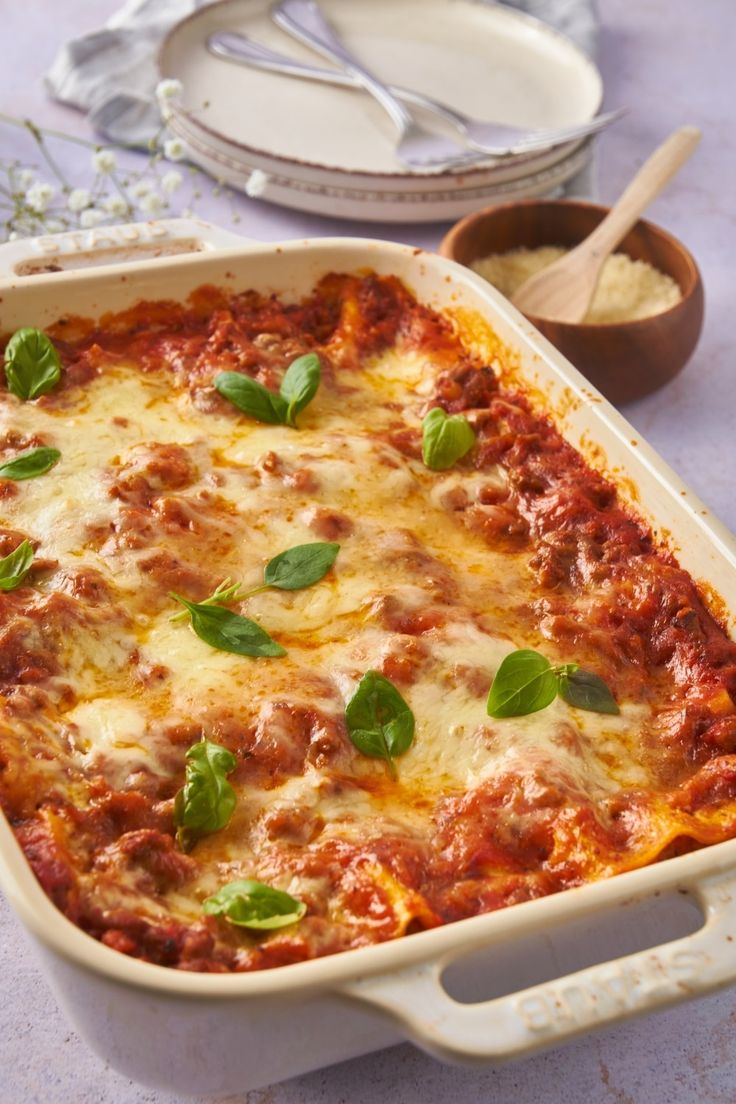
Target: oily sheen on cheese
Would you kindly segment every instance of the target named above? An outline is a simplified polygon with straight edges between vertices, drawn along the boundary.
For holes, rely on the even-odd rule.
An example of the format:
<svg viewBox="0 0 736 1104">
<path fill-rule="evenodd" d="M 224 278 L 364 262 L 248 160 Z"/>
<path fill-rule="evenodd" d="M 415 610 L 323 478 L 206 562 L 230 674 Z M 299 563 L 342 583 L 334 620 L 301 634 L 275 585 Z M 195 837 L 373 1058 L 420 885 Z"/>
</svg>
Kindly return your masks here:
<svg viewBox="0 0 736 1104">
<path fill-rule="evenodd" d="M 618 503 L 612 486 L 589 469 L 523 395 L 500 391 L 494 372 L 466 347 L 452 323 L 418 304 L 396 280 L 331 275 L 300 305 L 203 289 L 187 306 L 146 304 L 101 323 L 66 322 L 51 331 L 66 367 L 60 387 L 35 403 L 1 393 L 0 426 L 3 460 L 39 443 L 59 449 L 62 459 L 49 474 L 20 483 L 0 481 L 3 556 L 27 536 L 37 557 L 25 585 L 0 597 L 0 800 L 39 879 L 58 906 L 90 933 L 118 950 L 164 964 L 198 970 L 246 970 L 274 966 L 371 943 L 563 889 L 734 834 L 736 823 L 736 650 L 704 607 L 692 582 Z M 319 539 L 341 544 L 335 566 L 320 583 L 298 591 L 267 590 L 231 607 L 260 624 L 288 651 L 284 657 L 255 660 L 216 650 L 171 616 L 179 611 L 170 591 L 201 602 L 225 577 L 255 589 L 268 560 L 287 548 Z M 535 648 L 555 662 L 577 662 L 607 679 L 621 707 L 618 717 L 580 711 L 560 700 L 531 715 L 495 721 L 486 712 L 487 691 L 503 658 L 516 648 Z M 174 839 L 173 798 L 184 782 L 185 750 L 205 736 L 236 756 L 236 809 L 228 825 L 183 853 Z M 363 756 L 348 738 L 344 708 L 368 670 L 379 670 L 398 687 L 416 717 L 415 739 L 391 778 L 384 762 Z M 275 390 L 289 362 L 312 349 L 322 358 L 323 382 L 295 428 L 256 423 L 219 396 L 211 383 L 219 371 L 241 371 Z M 278 932 L 248 932 L 202 912 L 203 899 L 236 878 L 254 878 L 295 895 L 308 906 L 304 920 Z M 475 450 L 447 472 L 430 471 L 421 459 L 421 418 L 437 404 L 466 413 L 477 433 Z"/>
</svg>

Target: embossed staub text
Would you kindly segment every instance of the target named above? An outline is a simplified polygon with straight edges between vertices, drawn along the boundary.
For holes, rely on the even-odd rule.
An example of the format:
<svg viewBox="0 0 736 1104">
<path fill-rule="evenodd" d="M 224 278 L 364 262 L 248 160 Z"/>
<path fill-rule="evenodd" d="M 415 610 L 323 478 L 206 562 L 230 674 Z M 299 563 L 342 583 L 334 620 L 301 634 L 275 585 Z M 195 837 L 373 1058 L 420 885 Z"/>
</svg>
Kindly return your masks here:
<svg viewBox="0 0 736 1104">
<path fill-rule="evenodd" d="M 517 998 L 513 1007 L 527 1029 L 540 1034 L 569 1031 L 571 1026 L 585 1027 L 598 1019 L 606 1020 L 636 1009 L 649 1007 L 683 994 L 709 960 L 704 952 L 681 949 L 668 953 L 660 952 L 638 956 L 632 964 L 612 964 L 590 971 L 587 976 L 549 984 Z"/>
<path fill-rule="evenodd" d="M 48 255 L 67 253 L 78 253 L 96 249 L 123 247 L 147 241 L 155 241 L 168 236 L 169 230 L 163 222 L 150 222 L 143 224 L 134 224 L 112 227 L 104 227 L 86 230 L 73 231 L 46 237 L 38 237 L 33 240 L 34 247 L 43 254 Z"/>
</svg>

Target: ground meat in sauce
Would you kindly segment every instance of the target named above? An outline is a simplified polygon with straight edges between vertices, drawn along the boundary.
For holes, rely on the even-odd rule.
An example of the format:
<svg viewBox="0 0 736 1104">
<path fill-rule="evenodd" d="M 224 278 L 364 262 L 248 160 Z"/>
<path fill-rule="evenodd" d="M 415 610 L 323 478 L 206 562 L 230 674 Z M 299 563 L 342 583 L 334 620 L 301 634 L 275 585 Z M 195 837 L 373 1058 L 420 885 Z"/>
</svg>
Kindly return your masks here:
<svg viewBox="0 0 736 1104">
<path fill-rule="evenodd" d="M 95 567 L 38 561 L 49 582 L 0 594 L 0 801 L 41 884 L 53 902 L 94 937 L 120 952 L 179 969 L 216 972 L 264 969 L 365 945 L 549 894 L 645 862 L 736 835 L 736 648 L 708 610 L 693 581 L 618 499 L 613 485 L 591 470 L 523 394 L 501 386 L 495 369 L 465 349 L 454 322 L 419 303 L 394 277 L 330 275 L 301 301 L 284 303 L 274 295 L 200 288 L 186 304 L 148 302 L 92 325 L 71 319 L 52 330 L 65 367 L 60 384 L 43 402 L 64 411 L 107 365 L 131 360 L 145 376 L 164 375 L 173 391 L 213 418 L 233 415 L 212 384 L 221 371 L 237 371 L 274 390 L 291 360 L 308 351 L 320 352 L 324 386 L 342 394 L 370 360 L 394 346 L 433 358 L 436 391 L 426 400 L 452 414 L 471 410 L 478 443 L 462 469 L 467 477 L 490 474 L 477 493 L 450 486 L 439 500 L 451 522 L 498 554 L 526 557 L 530 600 L 508 617 L 532 618 L 545 645 L 599 672 L 623 701 L 665 701 L 646 731 L 644 746 L 658 772 L 655 790 L 627 786 L 595 802 L 569 778 L 522 764 L 462 792 L 448 792 L 421 813 L 423 828 L 334 835 L 325 809 L 377 800 L 402 782 L 366 769 L 351 743 L 330 679 L 313 671 L 312 705 L 285 695 L 236 715 L 210 701 L 198 716 L 158 719 L 158 759 L 127 774 L 117 788 L 98 773 L 84 772 L 73 728 L 58 725 L 51 744 L 41 718 L 65 715 L 76 705 L 73 680 L 63 666 L 63 641 L 74 634 L 99 642 L 100 616 L 106 611 L 132 635 L 123 660 L 140 693 L 154 695 L 172 676 L 166 664 L 147 664 L 138 651 L 120 587 Z M 171 590 L 203 602 L 249 534 L 218 489 L 223 475 L 201 469 L 205 451 L 157 440 L 135 446 L 105 472 L 104 489 L 114 511 L 110 521 L 89 523 L 88 546 L 106 562 L 122 551 L 135 556 L 141 591 L 158 610 Z M 297 877 L 309 912 L 301 924 L 266 935 L 249 933 L 206 915 L 193 922 L 157 912 L 168 893 L 186 891 L 218 853 L 211 836 L 185 855 L 177 843 L 172 800 L 183 782 L 185 749 L 205 735 L 230 750 L 238 763 L 229 781 L 275 795 L 288 783 L 294 798 L 236 814 L 237 825 L 258 844 L 259 877 L 283 885 Z M 406 693 L 434 668 L 434 641 L 460 617 L 460 589 L 452 569 L 407 530 L 388 526 L 383 553 L 395 571 L 422 580 L 424 601 L 391 589 L 366 603 L 363 622 L 384 634 L 379 671 Z M 327 502 L 318 466 L 267 450 L 249 468 L 253 482 L 287 489 L 316 541 L 354 540 L 361 520 Z M 477 661 L 449 663 L 435 676 L 446 692 L 460 686 L 473 699 L 486 693 L 490 669 L 479 654 Z M 379 437 L 392 464 L 421 461 L 420 430 L 399 420 Z M 80 798 L 75 806 L 42 766 L 61 757 Z M 9 430 L 0 440 L 4 456 L 46 441 Z M 0 529 L 0 557 L 9 554 L 26 536 L 11 527 Z M 576 730 L 562 727 L 554 739 L 571 755 L 581 755 Z M 157 908 L 130 908 L 118 889 L 123 884 Z M 0 501 L 13 502 L 19 488 L 1 481 Z M 130 421 L 121 414 L 111 422 L 126 431 Z M 247 875 L 231 856 L 231 876 Z M 477 738 L 493 743 L 491 724 Z"/>
</svg>

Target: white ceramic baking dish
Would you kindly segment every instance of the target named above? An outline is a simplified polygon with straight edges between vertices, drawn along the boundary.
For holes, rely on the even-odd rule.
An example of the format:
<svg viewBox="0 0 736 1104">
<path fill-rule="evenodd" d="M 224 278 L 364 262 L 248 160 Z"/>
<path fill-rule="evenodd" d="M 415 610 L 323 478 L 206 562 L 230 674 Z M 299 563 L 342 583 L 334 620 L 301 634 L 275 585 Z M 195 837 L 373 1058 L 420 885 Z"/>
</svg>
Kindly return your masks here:
<svg viewBox="0 0 736 1104">
<path fill-rule="evenodd" d="M 61 1007 L 94 1049 L 120 1071 L 143 1082 L 187 1094 L 225 1095 L 273 1082 L 407 1039 L 443 1060 L 495 1063 L 557 1044 L 591 1029 L 736 982 L 736 840 L 597 883 L 380 945 L 262 972 L 237 975 L 201 975 L 162 968 L 128 958 L 92 940 L 55 910 L 32 875 L 6 822 L 0 818 L 0 885 L 30 933 Z M 182 298 L 203 283 L 301 294 L 326 270 L 374 270 L 398 275 L 430 305 L 460 313 L 470 338 L 483 339 L 483 318 L 518 355 L 518 372 L 544 400 L 568 439 L 618 482 L 622 492 L 667 540 L 685 567 L 736 611 L 736 548 L 732 539 L 623 419 L 500 295 L 471 272 L 433 255 L 393 243 L 343 239 L 256 245 L 196 222 L 162 222 L 11 244 L 0 248 L 0 330 L 46 325 L 65 314 L 96 316 L 146 298 Z M 649 948 L 565 973 L 565 959 L 555 968 L 554 932 L 615 931 L 659 896 L 685 894 L 702 912 L 697 930 L 673 940 L 660 919 L 647 926 Z M 461 1002 L 450 979 L 467 956 L 481 953 L 495 980 L 475 1003 Z M 530 985 L 528 972 L 511 970 L 505 986 L 498 983 L 504 968 L 534 939 L 549 951 L 541 975 L 553 979 Z M 622 946 L 612 938 L 606 958 Z"/>
</svg>

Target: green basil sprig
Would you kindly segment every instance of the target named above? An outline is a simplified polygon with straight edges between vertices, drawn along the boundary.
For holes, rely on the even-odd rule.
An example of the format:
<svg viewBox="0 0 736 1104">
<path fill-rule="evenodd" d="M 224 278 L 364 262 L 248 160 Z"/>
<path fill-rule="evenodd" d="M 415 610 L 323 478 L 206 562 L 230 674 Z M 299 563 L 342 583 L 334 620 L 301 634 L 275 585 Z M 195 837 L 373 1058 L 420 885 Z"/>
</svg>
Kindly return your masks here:
<svg viewBox="0 0 736 1104">
<path fill-rule="evenodd" d="M 288 894 L 257 881 L 248 879 L 240 879 L 223 886 L 217 893 L 207 898 L 202 905 L 205 914 L 222 916 L 232 924 L 256 930 L 274 930 L 300 921 L 306 913 L 306 905 Z"/>
<path fill-rule="evenodd" d="M 593 673 L 580 669 L 578 664 L 572 663 L 553 666 L 542 654 L 530 649 L 520 649 L 505 657 L 497 671 L 488 696 L 487 711 L 490 716 L 497 718 L 527 715 L 545 708 L 559 695 L 571 705 L 584 710 L 613 715 L 621 712 L 609 688 L 603 679 Z"/>
<path fill-rule="evenodd" d="M 25 579 L 32 565 L 34 557 L 33 549 L 29 541 L 25 539 L 18 545 L 14 551 L 0 560 L 0 591 L 9 592 L 19 587 Z"/>
<path fill-rule="evenodd" d="M 306 588 L 321 580 L 334 563 L 340 548 L 339 543 L 327 542 L 311 542 L 288 549 L 272 558 L 266 565 L 264 571 L 264 583 L 250 590 L 242 591 L 239 583 L 232 583 L 229 578 L 225 579 L 210 596 L 202 601 L 201 606 L 222 605 L 232 601 L 242 601 L 268 589 L 296 590 Z M 182 612 L 171 618 L 172 622 L 185 619 L 186 613 Z"/>
<path fill-rule="evenodd" d="M 278 393 L 273 392 L 255 380 L 238 372 L 222 372 L 215 378 L 214 384 L 217 391 L 242 411 L 259 421 L 269 424 L 282 424 L 296 428 L 296 417 L 312 400 L 316 394 L 321 380 L 321 367 L 319 357 L 314 353 L 308 353 L 294 360 L 285 373 Z"/>
<path fill-rule="evenodd" d="M 177 840 L 184 850 L 189 851 L 198 838 L 224 828 L 230 820 L 236 804 L 236 793 L 227 781 L 227 776 L 236 768 L 237 761 L 230 751 L 220 745 L 204 739 L 191 746 L 186 753 L 185 785 L 176 794 L 174 805 L 174 822 L 177 829 Z"/>
<path fill-rule="evenodd" d="M 253 657 L 278 657 L 286 654 L 286 650 L 269 636 L 256 622 L 217 605 L 209 604 L 215 596 L 202 603 L 193 603 L 174 592 L 170 592 L 169 596 L 183 605 L 190 615 L 192 628 L 198 637 L 215 649 L 239 655 Z"/>
<path fill-rule="evenodd" d="M 264 569 L 264 584 L 247 591 L 241 591 L 240 584 L 227 579 L 220 583 L 214 592 L 200 603 L 193 603 L 173 592 L 169 596 L 184 605 L 186 609 L 170 618 L 174 622 L 186 619 L 188 612 L 194 632 L 214 648 L 242 655 L 262 657 L 273 657 L 286 655 L 285 649 L 274 641 L 256 622 L 222 608 L 226 602 L 241 601 L 270 588 L 293 590 L 306 588 L 323 578 L 336 559 L 340 544 L 325 542 L 312 542 L 286 550 L 271 559 Z"/>
<path fill-rule="evenodd" d="M 38 447 L 21 454 L 8 461 L 0 464 L 0 478 L 20 481 L 36 477 L 46 473 L 57 464 L 61 457 L 60 451 L 54 448 L 44 447 Z"/>
<path fill-rule="evenodd" d="M 16 331 L 7 343 L 4 358 L 5 373 L 9 390 L 23 401 L 35 399 L 51 390 L 59 382 L 61 375 L 61 363 L 58 353 L 50 339 L 41 331 L 31 328 L 23 328 Z"/>
<path fill-rule="evenodd" d="M 393 778 L 397 777 L 394 758 L 406 752 L 412 744 L 415 728 L 415 718 L 409 706 L 392 682 L 376 671 L 371 670 L 364 675 L 346 708 L 345 715 L 350 740 L 363 755 L 386 760 Z"/>
<path fill-rule="evenodd" d="M 425 465 L 435 471 L 447 470 L 470 451 L 476 441 L 475 434 L 466 417 L 461 414 L 448 416 L 442 408 L 436 407 L 429 411 L 422 423 L 422 454 Z"/>
</svg>

